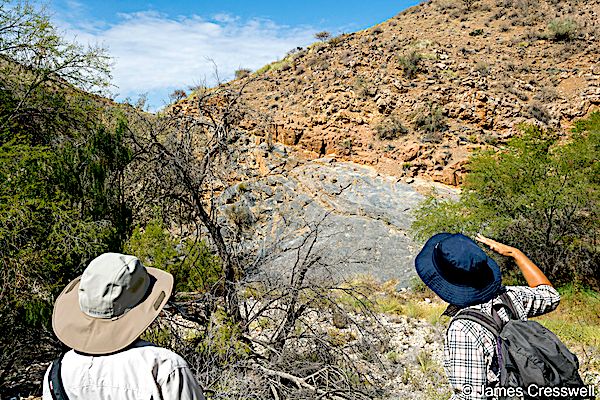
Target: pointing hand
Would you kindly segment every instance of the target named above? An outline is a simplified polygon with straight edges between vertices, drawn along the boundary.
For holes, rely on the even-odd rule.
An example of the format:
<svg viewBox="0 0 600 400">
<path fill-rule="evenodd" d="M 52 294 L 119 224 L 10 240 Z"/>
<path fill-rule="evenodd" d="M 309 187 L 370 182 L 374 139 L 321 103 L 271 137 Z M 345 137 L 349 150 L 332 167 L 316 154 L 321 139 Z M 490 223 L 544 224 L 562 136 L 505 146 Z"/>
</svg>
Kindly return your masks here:
<svg viewBox="0 0 600 400">
<path fill-rule="evenodd" d="M 513 257 L 519 253 L 519 250 L 515 248 L 498 242 L 491 239 L 487 238 L 480 234 L 478 234 L 475 239 L 480 242 L 485 244 L 490 247 L 490 249 L 502 255 L 507 256 L 511 256 Z"/>
</svg>

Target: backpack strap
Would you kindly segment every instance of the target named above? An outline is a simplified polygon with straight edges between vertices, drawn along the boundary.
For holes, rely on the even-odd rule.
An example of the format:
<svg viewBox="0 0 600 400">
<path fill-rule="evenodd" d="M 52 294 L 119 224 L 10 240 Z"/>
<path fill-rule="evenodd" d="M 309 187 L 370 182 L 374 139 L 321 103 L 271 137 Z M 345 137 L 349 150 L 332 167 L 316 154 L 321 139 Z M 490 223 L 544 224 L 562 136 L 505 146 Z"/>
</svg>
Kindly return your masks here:
<svg viewBox="0 0 600 400">
<path fill-rule="evenodd" d="M 499 297 L 501 301 L 501 304 L 492 305 L 492 316 L 482 312 L 482 311 L 471 309 L 464 309 L 459 311 L 456 315 L 454 319 L 470 320 L 481 325 L 489 331 L 496 337 L 498 337 L 500 332 L 506 323 L 501 320 L 497 313 L 498 309 L 503 308 L 507 309 L 509 318 L 513 320 L 518 320 L 519 318 L 513 302 L 507 291 L 504 291 Z"/>
<path fill-rule="evenodd" d="M 509 318 L 513 320 L 518 320 L 520 319 L 513 302 L 507 291 L 504 291 L 499 297 L 502 302 L 502 304 L 494 306 L 496 307 L 494 308 L 500 308 L 504 306 L 509 312 Z"/>
<path fill-rule="evenodd" d="M 496 339 L 499 335 L 499 334 L 502 329 L 502 325 L 501 321 L 497 321 L 494 317 L 488 315 L 480 311 L 471 309 L 464 309 L 457 314 L 454 320 L 468 320 L 476 323 L 482 326 L 492 333 Z"/>
<path fill-rule="evenodd" d="M 62 353 L 58 358 L 53 361 L 50 371 L 48 375 L 48 382 L 50 390 L 51 395 L 53 400 L 68 400 L 68 397 L 65 391 L 62 380 L 61 375 L 61 363 L 65 353 Z"/>
</svg>

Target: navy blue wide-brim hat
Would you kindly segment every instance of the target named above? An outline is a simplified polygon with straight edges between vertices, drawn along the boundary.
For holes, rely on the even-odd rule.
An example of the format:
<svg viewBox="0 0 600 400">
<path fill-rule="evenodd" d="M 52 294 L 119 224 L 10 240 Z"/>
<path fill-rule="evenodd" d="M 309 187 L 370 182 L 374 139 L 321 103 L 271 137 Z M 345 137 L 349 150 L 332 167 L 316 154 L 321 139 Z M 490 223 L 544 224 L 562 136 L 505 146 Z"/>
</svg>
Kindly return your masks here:
<svg viewBox="0 0 600 400">
<path fill-rule="evenodd" d="M 428 240 L 415 260 L 416 271 L 424 283 L 441 298 L 448 303 L 461 307 L 465 307 L 486 302 L 493 299 L 502 289 L 500 269 L 496 262 L 492 259 L 470 238 L 461 234 L 440 233 L 435 235 Z"/>
</svg>

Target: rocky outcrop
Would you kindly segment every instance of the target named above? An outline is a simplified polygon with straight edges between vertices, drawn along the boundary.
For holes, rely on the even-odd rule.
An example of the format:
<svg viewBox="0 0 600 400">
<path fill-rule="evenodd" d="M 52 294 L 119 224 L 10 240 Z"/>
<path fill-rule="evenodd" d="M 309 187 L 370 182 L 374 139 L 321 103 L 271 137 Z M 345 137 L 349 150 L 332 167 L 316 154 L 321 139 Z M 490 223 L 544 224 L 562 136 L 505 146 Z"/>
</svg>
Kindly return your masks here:
<svg viewBox="0 0 600 400">
<path fill-rule="evenodd" d="M 315 158 L 330 154 L 345 160 L 372 166 L 380 172 L 400 177 L 421 177 L 453 185 L 460 185 L 464 172 L 464 161 L 473 150 L 481 147 L 495 149 L 516 133 L 519 123 L 528 122 L 555 129 L 570 127 L 573 121 L 584 116 L 600 104 L 600 71 L 598 67 L 600 1 L 476 1 L 469 9 L 460 0 L 431 0 L 403 12 L 391 19 L 370 29 L 337 37 L 326 43 L 317 43 L 269 66 L 266 72 L 230 82 L 232 86 L 246 85 L 246 100 L 251 111 L 244 128 L 266 141 L 274 140 L 307 152 Z M 573 25 L 569 40 L 557 40 L 550 24 L 557 21 L 568 21 Z M 379 139 L 378 128 L 391 120 L 397 121 L 398 130 L 391 138 Z M 434 121 L 426 118 L 437 112 Z M 186 107 L 184 102 L 175 107 Z"/>
<path fill-rule="evenodd" d="M 338 161 L 333 157 L 326 157 L 310 161 L 302 161 L 290 155 L 284 146 L 278 145 L 271 149 L 263 145 L 253 150 L 254 162 L 263 174 L 228 188 L 221 197 L 222 213 L 235 221 L 242 219 L 249 223 L 239 224 L 241 233 L 247 235 L 245 242 L 255 254 L 269 254 L 268 264 L 280 270 L 294 264 L 296 253 L 293 249 L 310 228 L 318 225 L 318 239 L 313 251 L 322 255 L 322 263 L 327 265 L 337 278 L 348 278 L 358 274 L 370 274 L 381 280 L 396 278 L 405 286 L 414 274 L 413 260 L 419 248 L 408 233 L 412 222 L 412 212 L 424 198 L 425 194 L 434 186 L 439 194 L 450 196 L 456 195 L 456 191 L 442 185 L 436 185 L 420 180 L 409 179 L 410 184 L 395 177 L 380 174 L 374 168 L 349 162 Z"/>
</svg>

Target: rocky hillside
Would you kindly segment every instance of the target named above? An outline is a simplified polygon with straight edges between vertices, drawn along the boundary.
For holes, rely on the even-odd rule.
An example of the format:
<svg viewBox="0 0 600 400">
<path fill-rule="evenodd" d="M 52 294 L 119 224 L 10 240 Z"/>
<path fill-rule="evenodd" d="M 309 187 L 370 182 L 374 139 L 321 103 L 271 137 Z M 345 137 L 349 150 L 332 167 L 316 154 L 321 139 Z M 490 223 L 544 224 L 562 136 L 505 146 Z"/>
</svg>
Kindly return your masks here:
<svg viewBox="0 0 600 400">
<path fill-rule="evenodd" d="M 363 31 L 339 36 L 290 53 L 286 58 L 228 84 L 237 86 L 246 84 L 247 101 L 253 111 L 245 124 L 248 131 L 267 141 L 274 140 L 304 151 L 308 157 L 334 155 L 345 160 L 372 165 L 379 171 L 396 176 L 414 177 L 419 176 L 452 185 L 460 184 L 466 157 L 474 149 L 486 146 L 493 148 L 515 134 L 519 123 L 530 122 L 552 129 L 568 128 L 573 120 L 584 116 L 600 104 L 599 25 L 600 1 L 466 0 L 431 0 L 407 10 L 383 23 Z M 185 110 L 188 104 L 184 101 L 175 106 Z"/>
</svg>

